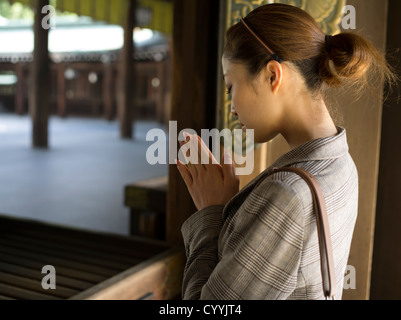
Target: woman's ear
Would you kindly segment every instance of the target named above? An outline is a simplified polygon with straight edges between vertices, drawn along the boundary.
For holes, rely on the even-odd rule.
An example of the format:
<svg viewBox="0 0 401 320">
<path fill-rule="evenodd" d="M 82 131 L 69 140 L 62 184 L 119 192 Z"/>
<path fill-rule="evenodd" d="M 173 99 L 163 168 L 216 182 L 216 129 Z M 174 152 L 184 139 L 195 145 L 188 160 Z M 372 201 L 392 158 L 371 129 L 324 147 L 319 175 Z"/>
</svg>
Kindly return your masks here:
<svg viewBox="0 0 401 320">
<path fill-rule="evenodd" d="M 273 94 L 277 93 L 281 87 L 283 79 L 283 70 L 282 66 L 279 62 L 275 61 L 271 61 L 267 64 L 266 68 L 267 74 L 269 78 L 269 84 L 271 87 Z"/>
</svg>

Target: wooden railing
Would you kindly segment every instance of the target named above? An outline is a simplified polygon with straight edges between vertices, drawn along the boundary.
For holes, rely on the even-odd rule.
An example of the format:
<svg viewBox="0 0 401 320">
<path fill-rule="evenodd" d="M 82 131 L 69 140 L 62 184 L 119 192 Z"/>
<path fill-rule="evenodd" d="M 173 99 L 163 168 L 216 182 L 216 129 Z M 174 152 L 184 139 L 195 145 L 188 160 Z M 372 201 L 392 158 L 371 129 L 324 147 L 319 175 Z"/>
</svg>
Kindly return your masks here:
<svg viewBox="0 0 401 320">
<path fill-rule="evenodd" d="M 179 298 L 181 287 L 181 283 L 184 261 L 184 255 L 181 249 L 173 247 L 163 242 L 146 239 L 79 230 L 22 219 L 0 216 L 0 299 L 34 300 L 93 299 L 109 300 L 116 299 L 126 300 L 133 299 L 149 299 L 165 300 Z M 42 268 L 49 265 L 55 268 L 56 289 L 43 289 L 42 281 L 46 274 L 42 274 Z"/>
</svg>

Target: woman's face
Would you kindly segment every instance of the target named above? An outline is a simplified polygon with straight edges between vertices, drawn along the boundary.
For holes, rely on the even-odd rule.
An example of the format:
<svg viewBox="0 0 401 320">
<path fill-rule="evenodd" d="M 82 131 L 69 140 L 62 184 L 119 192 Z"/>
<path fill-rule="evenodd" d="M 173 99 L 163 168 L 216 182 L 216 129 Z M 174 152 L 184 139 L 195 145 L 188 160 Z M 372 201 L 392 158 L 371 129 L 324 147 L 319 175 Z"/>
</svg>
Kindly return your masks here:
<svg viewBox="0 0 401 320">
<path fill-rule="evenodd" d="M 280 125 L 280 112 L 276 104 L 275 94 L 273 93 L 270 79 L 271 75 L 266 67 L 258 76 L 252 77 L 247 70 L 246 66 L 239 63 L 233 63 L 224 57 L 222 61 L 224 77 L 228 91 L 232 98 L 231 109 L 232 113 L 237 117 L 244 130 L 249 129 L 254 129 L 255 143 L 261 143 L 269 141 L 278 135 L 278 129 Z"/>
</svg>

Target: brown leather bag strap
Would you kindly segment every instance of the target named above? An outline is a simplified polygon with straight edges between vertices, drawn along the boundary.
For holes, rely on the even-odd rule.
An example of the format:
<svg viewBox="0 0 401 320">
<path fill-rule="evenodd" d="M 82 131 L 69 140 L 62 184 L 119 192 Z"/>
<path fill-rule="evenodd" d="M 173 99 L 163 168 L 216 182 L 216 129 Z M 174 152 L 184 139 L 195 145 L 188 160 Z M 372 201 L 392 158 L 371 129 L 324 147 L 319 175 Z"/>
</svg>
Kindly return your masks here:
<svg viewBox="0 0 401 320">
<path fill-rule="evenodd" d="M 274 168 L 268 171 L 268 175 L 270 175 L 279 172 L 291 172 L 297 174 L 306 181 L 312 192 L 313 199 L 317 222 L 318 234 L 320 251 L 321 265 L 321 269 L 323 281 L 323 288 L 326 299 L 335 299 L 335 292 L 336 280 L 335 275 L 334 262 L 329 225 L 324 196 L 319 184 L 315 178 L 308 172 L 302 169 L 287 167 L 282 168 Z"/>
</svg>

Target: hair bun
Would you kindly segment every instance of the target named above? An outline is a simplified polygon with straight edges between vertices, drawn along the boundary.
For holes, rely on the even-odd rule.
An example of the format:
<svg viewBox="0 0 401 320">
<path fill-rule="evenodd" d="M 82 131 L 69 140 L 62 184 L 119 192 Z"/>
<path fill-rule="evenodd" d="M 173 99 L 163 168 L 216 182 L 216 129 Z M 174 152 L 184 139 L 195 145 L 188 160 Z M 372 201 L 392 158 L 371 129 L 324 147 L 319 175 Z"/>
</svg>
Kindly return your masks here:
<svg viewBox="0 0 401 320">
<path fill-rule="evenodd" d="M 368 40 L 356 33 L 344 32 L 329 38 L 327 35 L 325 39 L 325 50 L 326 54 L 324 54 L 320 65 L 320 78 L 329 85 L 335 87 L 342 86 L 344 82 L 361 87 L 369 84 L 369 77 L 372 73 L 377 72 L 383 74 L 385 78 L 391 82 L 394 76 L 385 58 Z"/>
</svg>

